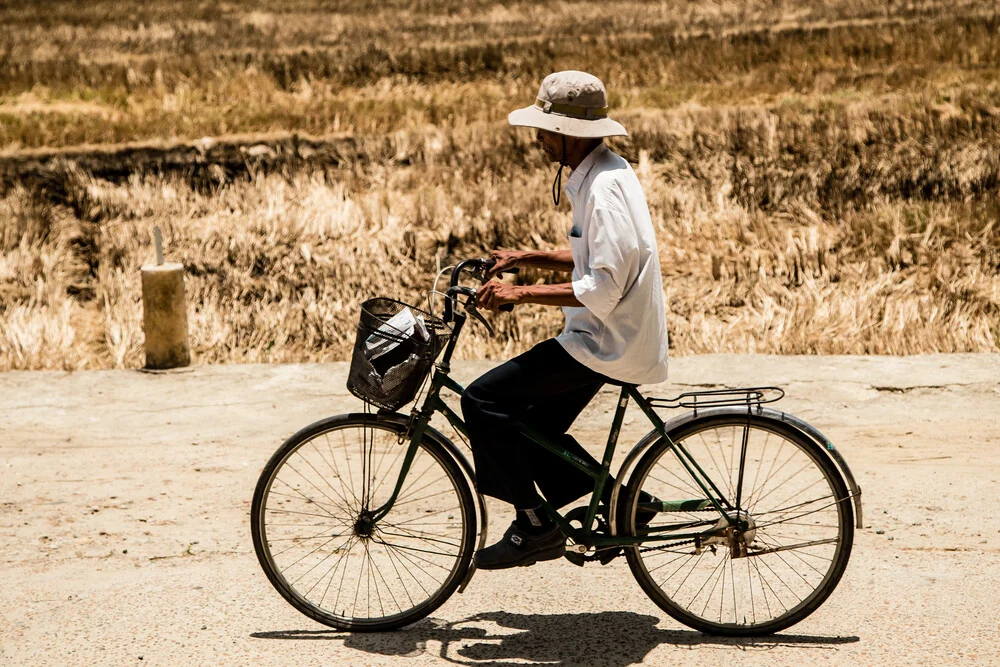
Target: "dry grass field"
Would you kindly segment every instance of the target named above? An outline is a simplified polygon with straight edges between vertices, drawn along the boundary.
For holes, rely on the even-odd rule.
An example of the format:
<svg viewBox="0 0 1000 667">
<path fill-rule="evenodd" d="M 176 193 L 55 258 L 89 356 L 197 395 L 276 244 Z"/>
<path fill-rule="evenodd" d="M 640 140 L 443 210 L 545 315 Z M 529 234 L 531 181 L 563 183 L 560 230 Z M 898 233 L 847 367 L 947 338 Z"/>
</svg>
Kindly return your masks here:
<svg viewBox="0 0 1000 667">
<path fill-rule="evenodd" d="M 383 294 L 421 303 L 437 266 L 496 247 L 559 247 L 568 228 L 568 203 L 555 210 L 548 194 L 554 171 L 533 146 L 531 132 L 506 127 L 507 111 L 530 103 L 544 74 L 566 68 L 589 70 L 606 80 L 615 112 L 632 134 L 613 145 L 636 165 L 657 227 L 674 354 L 724 352 L 905 354 L 1000 350 L 1000 11 L 993 0 L 885 2 L 826 0 L 498 3 L 475 0 L 290 0 L 286 2 L 92 2 L 11 0 L 0 6 L 0 369 L 137 367 L 143 365 L 139 267 L 150 260 L 153 225 L 163 228 L 169 258 L 185 263 L 193 350 L 200 363 L 335 360 L 348 356 L 361 300 Z M 474 358 L 510 355 L 559 330 L 559 311 L 527 307 L 497 317 L 498 337 L 468 336 L 459 353 Z M 518 280 L 543 280 L 527 271 Z"/>
</svg>

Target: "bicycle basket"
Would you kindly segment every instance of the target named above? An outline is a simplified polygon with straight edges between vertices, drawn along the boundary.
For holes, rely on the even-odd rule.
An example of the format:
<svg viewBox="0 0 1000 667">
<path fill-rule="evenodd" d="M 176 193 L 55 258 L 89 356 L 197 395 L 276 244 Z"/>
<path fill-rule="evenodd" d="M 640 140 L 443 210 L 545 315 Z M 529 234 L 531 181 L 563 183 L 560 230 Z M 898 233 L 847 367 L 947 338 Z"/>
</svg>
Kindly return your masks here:
<svg viewBox="0 0 1000 667">
<path fill-rule="evenodd" d="M 395 410 L 413 400 L 436 358 L 450 338 L 451 331 L 444 321 L 420 309 L 390 298 L 374 298 L 363 302 L 347 385 L 349 392 L 365 401 L 385 410 Z"/>
</svg>

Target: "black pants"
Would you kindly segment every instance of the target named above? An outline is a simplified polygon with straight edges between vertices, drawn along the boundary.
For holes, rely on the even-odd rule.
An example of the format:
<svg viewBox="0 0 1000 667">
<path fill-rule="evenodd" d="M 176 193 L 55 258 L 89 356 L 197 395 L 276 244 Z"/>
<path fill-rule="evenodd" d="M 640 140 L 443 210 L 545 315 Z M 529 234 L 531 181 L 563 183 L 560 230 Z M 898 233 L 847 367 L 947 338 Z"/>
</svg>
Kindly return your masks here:
<svg viewBox="0 0 1000 667">
<path fill-rule="evenodd" d="M 516 421 L 527 424 L 580 458 L 595 465 L 600 464 L 566 431 L 608 378 L 584 366 L 571 357 L 554 338 L 537 345 L 527 352 L 484 374 L 468 387 L 462 398 L 462 408 L 474 457 L 478 491 L 510 503 L 519 509 L 538 507 L 541 500 L 535 488 L 536 484 L 548 502 L 558 508 L 592 491 L 595 480 L 519 433 Z"/>
</svg>

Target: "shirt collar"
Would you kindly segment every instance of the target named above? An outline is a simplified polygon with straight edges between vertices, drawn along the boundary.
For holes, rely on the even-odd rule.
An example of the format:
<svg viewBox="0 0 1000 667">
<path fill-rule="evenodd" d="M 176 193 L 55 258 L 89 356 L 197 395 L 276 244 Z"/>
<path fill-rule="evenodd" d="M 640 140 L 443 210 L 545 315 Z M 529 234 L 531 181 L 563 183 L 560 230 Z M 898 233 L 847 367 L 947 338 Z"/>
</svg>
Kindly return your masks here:
<svg viewBox="0 0 1000 667">
<path fill-rule="evenodd" d="M 575 198 L 588 174 L 597 162 L 606 152 L 610 150 L 602 141 L 583 159 L 576 169 L 573 169 L 570 177 L 565 184 L 564 189 L 571 198 Z"/>
</svg>

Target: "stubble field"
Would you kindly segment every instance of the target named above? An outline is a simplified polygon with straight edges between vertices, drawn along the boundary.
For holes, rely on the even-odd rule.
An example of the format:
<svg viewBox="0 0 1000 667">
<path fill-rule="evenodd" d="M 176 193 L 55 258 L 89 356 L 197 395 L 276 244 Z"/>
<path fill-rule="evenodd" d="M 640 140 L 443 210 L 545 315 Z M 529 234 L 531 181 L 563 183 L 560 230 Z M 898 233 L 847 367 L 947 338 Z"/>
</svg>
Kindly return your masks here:
<svg viewBox="0 0 1000 667">
<path fill-rule="evenodd" d="M 496 247 L 561 247 L 568 227 L 568 204 L 555 211 L 548 197 L 553 170 L 533 144 L 531 132 L 506 127 L 506 112 L 532 102 L 539 80 L 551 70 L 590 70 L 608 83 L 614 114 L 632 134 L 612 144 L 636 166 L 657 228 L 674 354 L 721 352 L 901 354 L 1000 351 L 1000 11 L 988 1 L 891 3 L 879 8 L 854 0 L 719 3 L 689 2 L 575 3 L 416 1 L 383 2 L 295 0 L 276 9 L 265 3 L 152 2 L 137 4 L 105 2 L 11 2 L 0 5 L 0 369 L 113 368 L 143 365 L 139 267 L 150 260 L 152 226 L 163 227 L 169 258 L 185 263 L 193 352 L 203 363 L 343 360 L 350 352 L 360 301 L 383 293 L 421 304 L 436 267 Z M 459 353 L 472 358 L 508 356 L 559 330 L 559 311 L 528 307 L 497 318 L 498 337 L 467 336 Z M 548 279 L 526 271 L 521 281 Z"/>
</svg>

